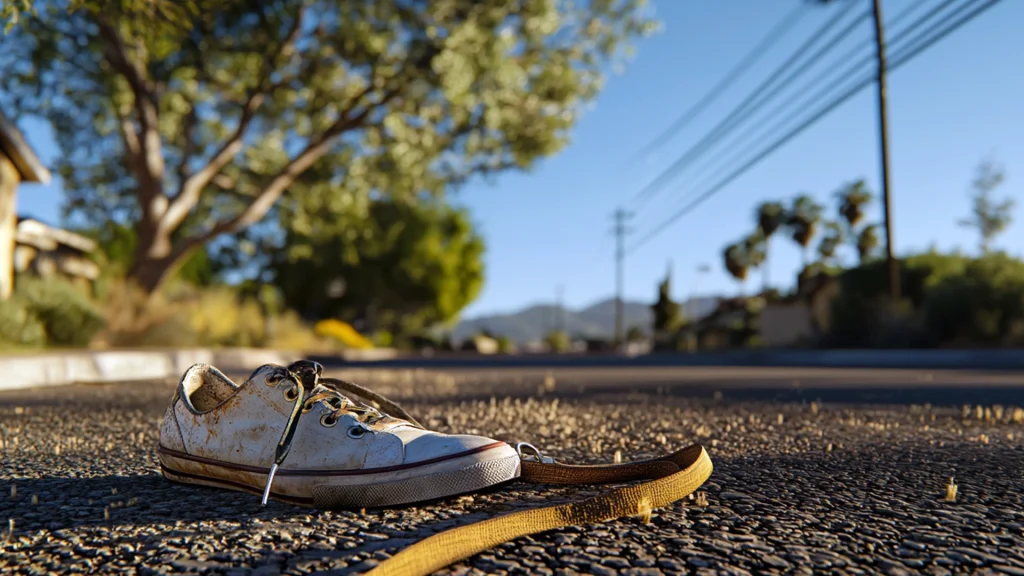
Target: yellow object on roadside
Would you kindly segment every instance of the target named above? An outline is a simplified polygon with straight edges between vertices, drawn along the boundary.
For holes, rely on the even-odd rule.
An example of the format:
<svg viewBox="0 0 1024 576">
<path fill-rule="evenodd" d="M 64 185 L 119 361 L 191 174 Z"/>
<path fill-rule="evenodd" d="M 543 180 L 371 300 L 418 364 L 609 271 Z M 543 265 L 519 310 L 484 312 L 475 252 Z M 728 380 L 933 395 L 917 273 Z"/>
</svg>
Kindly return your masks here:
<svg viewBox="0 0 1024 576">
<path fill-rule="evenodd" d="M 373 342 L 356 331 L 350 324 L 334 319 L 327 319 L 317 323 L 314 328 L 315 333 L 320 336 L 333 338 L 343 345 L 349 348 L 362 349 L 370 349 L 374 348 Z"/>
</svg>

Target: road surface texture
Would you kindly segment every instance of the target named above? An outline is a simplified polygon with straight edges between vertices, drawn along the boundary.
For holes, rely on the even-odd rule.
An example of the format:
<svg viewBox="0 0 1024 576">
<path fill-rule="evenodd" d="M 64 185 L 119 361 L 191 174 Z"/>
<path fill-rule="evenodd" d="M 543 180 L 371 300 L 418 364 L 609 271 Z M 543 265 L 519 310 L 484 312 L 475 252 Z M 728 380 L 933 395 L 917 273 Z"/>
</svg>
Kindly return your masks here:
<svg viewBox="0 0 1024 576">
<path fill-rule="evenodd" d="M 443 431 L 477 433 L 532 443 L 559 460 L 577 463 L 611 462 L 618 451 L 624 460 L 657 456 L 695 441 L 706 445 L 716 470 L 695 497 L 655 511 L 649 522 L 634 518 L 558 530 L 507 543 L 453 566 L 443 573 L 615 574 L 956 573 L 1024 574 L 1024 374 L 757 368 L 506 369 L 347 371 L 339 375 L 362 382 L 399 401 L 427 425 Z M 609 487 L 552 487 L 512 484 L 476 494 L 396 509 L 322 512 L 274 502 L 262 509 L 255 495 L 173 484 L 158 475 L 154 449 L 159 422 L 175 383 L 152 382 L 18 391 L 0 394 L 0 573 L 41 574 L 48 572 L 262 574 L 358 574 L 412 543 L 440 530 L 507 512 L 601 493 Z M 955 499 L 947 500 L 951 477 L 957 488 Z"/>
</svg>

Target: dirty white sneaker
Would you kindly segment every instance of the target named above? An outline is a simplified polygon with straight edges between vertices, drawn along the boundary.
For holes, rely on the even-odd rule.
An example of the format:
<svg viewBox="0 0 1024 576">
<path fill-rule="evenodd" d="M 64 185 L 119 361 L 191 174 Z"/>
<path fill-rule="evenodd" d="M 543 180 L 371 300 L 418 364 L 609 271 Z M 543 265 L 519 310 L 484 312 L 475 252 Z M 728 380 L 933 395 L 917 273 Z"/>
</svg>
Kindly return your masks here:
<svg viewBox="0 0 1024 576">
<path fill-rule="evenodd" d="M 243 384 L 236 384 L 214 367 L 204 364 L 193 365 L 184 375 L 164 416 L 158 450 L 163 475 L 170 480 L 251 492 L 282 501 L 320 508 L 357 508 L 389 506 L 433 499 L 479 490 L 520 476 L 520 456 L 507 443 L 476 435 L 449 435 L 425 430 L 396 405 L 364 389 L 342 381 L 321 378 L 322 366 L 312 361 L 300 361 L 285 367 L 270 364 L 260 367 Z M 381 405 L 381 410 L 352 399 L 356 393 Z"/>
</svg>

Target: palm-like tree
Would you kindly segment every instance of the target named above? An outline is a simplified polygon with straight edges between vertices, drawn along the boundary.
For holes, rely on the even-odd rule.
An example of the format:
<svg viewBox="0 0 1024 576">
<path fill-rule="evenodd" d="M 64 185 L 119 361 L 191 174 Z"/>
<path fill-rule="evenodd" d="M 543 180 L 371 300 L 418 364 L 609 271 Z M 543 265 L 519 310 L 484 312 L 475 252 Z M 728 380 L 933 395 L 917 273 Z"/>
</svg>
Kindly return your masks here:
<svg viewBox="0 0 1024 576">
<path fill-rule="evenodd" d="M 767 259 L 767 240 L 761 232 L 758 231 L 745 238 L 742 242 L 742 250 L 745 263 L 748 269 L 752 270 L 764 267 Z"/>
<path fill-rule="evenodd" d="M 836 256 L 839 247 L 841 246 L 844 239 L 844 231 L 842 227 L 838 222 L 832 221 L 827 221 L 824 226 L 826 231 L 825 235 L 818 244 L 818 254 L 822 263 L 827 264 L 831 262 Z"/>
<path fill-rule="evenodd" d="M 742 243 L 735 243 L 726 247 L 723 252 L 724 265 L 729 274 L 735 278 L 741 285 L 741 289 L 745 283 L 749 272 L 749 266 L 747 263 L 744 247 Z"/>
<path fill-rule="evenodd" d="M 860 263 L 864 263 L 872 257 L 880 245 L 880 239 L 878 235 L 878 225 L 871 224 L 864 227 L 857 236 L 856 242 L 856 246 Z"/>
<path fill-rule="evenodd" d="M 873 197 L 872 193 L 868 190 L 865 181 L 859 179 L 838 192 L 837 195 L 839 202 L 839 213 L 849 226 L 850 230 L 854 228 L 860 223 L 864 216 L 864 209 L 871 201 Z"/>
<path fill-rule="evenodd" d="M 785 224 L 787 216 L 785 207 L 781 203 L 772 201 L 761 203 L 756 210 L 757 229 L 764 239 L 764 247 L 765 261 L 763 267 L 763 289 L 767 290 L 769 282 L 769 270 L 768 259 L 771 237 Z"/>
<path fill-rule="evenodd" d="M 795 198 L 786 220 L 786 226 L 791 233 L 791 238 L 801 247 L 803 263 L 805 267 L 808 262 L 808 247 L 815 235 L 822 216 L 823 207 L 812 198 L 804 193 Z"/>
</svg>

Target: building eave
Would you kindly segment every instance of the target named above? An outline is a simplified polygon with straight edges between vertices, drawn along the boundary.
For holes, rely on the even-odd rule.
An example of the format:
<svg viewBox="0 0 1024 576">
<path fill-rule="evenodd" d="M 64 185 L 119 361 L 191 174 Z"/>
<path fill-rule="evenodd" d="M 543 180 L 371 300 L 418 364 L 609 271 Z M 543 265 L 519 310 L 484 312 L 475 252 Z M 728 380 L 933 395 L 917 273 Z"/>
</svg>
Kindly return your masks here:
<svg viewBox="0 0 1024 576">
<path fill-rule="evenodd" d="M 50 183 L 52 177 L 50 171 L 45 167 L 25 140 L 19 129 L 0 112 L 0 149 L 12 162 L 22 177 L 22 181 L 26 182 L 46 184 Z"/>
</svg>

